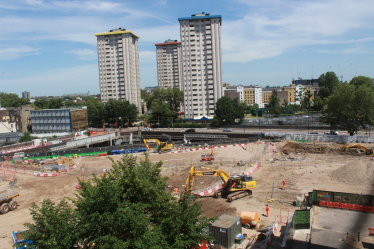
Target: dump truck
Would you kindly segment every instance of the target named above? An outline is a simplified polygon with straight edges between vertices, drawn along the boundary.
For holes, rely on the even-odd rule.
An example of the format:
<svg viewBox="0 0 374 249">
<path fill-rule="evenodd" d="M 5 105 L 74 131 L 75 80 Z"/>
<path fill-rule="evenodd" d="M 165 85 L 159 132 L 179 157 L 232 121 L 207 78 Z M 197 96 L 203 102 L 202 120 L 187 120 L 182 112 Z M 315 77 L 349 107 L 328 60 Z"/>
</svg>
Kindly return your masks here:
<svg viewBox="0 0 374 249">
<path fill-rule="evenodd" d="M 256 181 L 253 180 L 252 176 L 241 174 L 243 175 L 239 175 L 231 176 L 229 174 L 222 170 L 198 171 L 195 170 L 195 166 L 192 166 L 187 177 L 185 188 L 185 192 L 188 193 L 192 192 L 195 179 L 195 176 L 220 176 L 223 182 L 222 187 L 214 192 L 214 197 L 217 198 L 221 196 L 227 196 L 227 201 L 230 202 L 237 199 L 247 196 L 252 196 L 252 191 L 256 186 Z"/>
<path fill-rule="evenodd" d="M 7 189 L 4 191 L 0 192 L 0 212 L 1 214 L 5 214 L 9 212 L 17 209 L 17 202 L 14 200 L 13 199 L 19 196 L 20 196 L 20 194 L 19 190 L 13 189 L 9 190 Z"/>
</svg>

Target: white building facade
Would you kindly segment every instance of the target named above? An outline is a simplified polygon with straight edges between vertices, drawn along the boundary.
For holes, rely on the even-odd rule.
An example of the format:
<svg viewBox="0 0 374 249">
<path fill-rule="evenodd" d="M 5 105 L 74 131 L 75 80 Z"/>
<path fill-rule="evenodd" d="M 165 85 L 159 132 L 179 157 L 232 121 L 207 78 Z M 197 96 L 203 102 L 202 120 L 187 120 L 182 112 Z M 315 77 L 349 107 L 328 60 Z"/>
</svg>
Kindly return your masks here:
<svg viewBox="0 0 374 249">
<path fill-rule="evenodd" d="M 162 43 L 156 43 L 157 68 L 158 83 L 158 87 L 164 88 L 175 87 L 180 88 L 181 76 L 180 72 L 181 64 L 181 43 L 176 40 L 170 40 L 170 39 Z"/>
<path fill-rule="evenodd" d="M 180 88 L 184 93 L 184 110 L 186 119 L 191 119 L 198 120 L 203 118 L 212 119 L 214 115 L 215 105 L 216 101 L 223 96 L 222 77 L 221 44 L 220 30 L 221 24 L 221 15 L 211 15 L 203 13 L 177 19 L 180 23 L 181 55 L 181 69 L 180 67 L 181 81 Z"/>
<path fill-rule="evenodd" d="M 132 32 L 124 29 L 119 28 L 105 33 L 98 33 L 94 35 L 97 37 L 99 74 L 100 80 L 100 92 L 102 101 L 106 102 L 111 99 L 122 100 L 128 100 L 131 104 L 135 104 L 138 108 L 138 109 L 141 114 L 140 74 L 139 71 L 139 65 L 138 36 Z"/>
</svg>

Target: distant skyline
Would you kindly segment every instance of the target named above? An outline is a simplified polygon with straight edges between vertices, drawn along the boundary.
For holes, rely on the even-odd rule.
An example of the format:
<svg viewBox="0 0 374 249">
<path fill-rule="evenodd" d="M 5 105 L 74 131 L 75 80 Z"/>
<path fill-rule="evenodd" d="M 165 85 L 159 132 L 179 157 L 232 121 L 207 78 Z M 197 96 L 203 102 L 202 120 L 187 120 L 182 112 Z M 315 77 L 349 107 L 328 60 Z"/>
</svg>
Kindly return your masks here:
<svg viewBox="0 0 374 249">
<path fill-rule="evenodd" d="M 21 96 L 21 92 L 28 91 L 33 96 L 50 95 L 54 96 L 72 93 L 85 93 L 89 91 L 93 94 L 99 94 L 99 84 L 97 50 L 95 33 L 105 32 L 119 27 L 130 30 L 139 36 L 140 72 L 141 89 L 150 86 L 157 86 L 157 69 L 155 44 L 170 39 L 181 41 L 178 18 L 204 12 L 214 15 L 222 15 L 222 25 L 221 29 L 223 82 L 238 85 L 282 86 L 291 84 L 292 76 L 296 79 L 300 76 L 305 79 L 316 78 L 328 71 L 334 71 L 339 77 L 343 71 L 343 81 L 349 81 L 352 77 L 360 75 L 374 78 L 374 16 L 371 12 L 374 8 L 374 1 L 335 0 L 307 1 L 280 1 L 274 0 L 252 1 L 239 0 L 221 1 L 181 1 L 161 0 L 129 1 L 82 1 L 0 0 L 0 92 L 16 93 Z"/>
</svg>

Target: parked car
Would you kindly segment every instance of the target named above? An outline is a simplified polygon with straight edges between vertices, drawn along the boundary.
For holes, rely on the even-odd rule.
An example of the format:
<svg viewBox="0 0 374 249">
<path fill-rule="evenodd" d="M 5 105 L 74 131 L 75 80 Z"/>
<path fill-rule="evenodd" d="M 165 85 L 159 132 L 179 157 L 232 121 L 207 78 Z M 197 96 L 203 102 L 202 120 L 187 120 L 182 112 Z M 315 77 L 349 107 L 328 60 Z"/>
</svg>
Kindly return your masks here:
<svg viewBox="0 0 374 249">
<path fill-rule="evenodd" d="M 318 132 L 311 132 L 308 134 L 313 134 L 318 135 Z"/>
<path fill-rule="evenodd" d="M 189 129 L 184 132 L 196 132 L 195 129 Z"/>
<path fill-rule="evenodd" d="M 221 131 L 226 132 L 232 132 L 234 130 L 227 128 L 223 128 L 223 130 Z"/>
<path fill-rule="evenodd" d="M 328 130 L 327 132 L 326 130 L 324 134 L 329 135 L 338 135 L 340 134 L 336 131 L 332 130 Z"/>
</svg>

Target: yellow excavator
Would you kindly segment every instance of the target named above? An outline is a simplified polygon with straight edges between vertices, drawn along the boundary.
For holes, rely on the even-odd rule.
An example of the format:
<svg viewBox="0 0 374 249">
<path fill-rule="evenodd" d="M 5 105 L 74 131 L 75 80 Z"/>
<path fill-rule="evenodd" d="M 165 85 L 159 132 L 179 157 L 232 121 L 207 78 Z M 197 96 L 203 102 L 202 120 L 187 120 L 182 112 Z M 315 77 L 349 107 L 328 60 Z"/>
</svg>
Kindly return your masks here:
<svg viewBox="0 0 374 249">
<path fill-rule="evenodd" d="M 195 170 L 195 166 L 192 166 L 186 181 L 185 189 L 187 193 L 192 192 L 195 176 L 220 176 L 223 182 L 222 189 L 219 189 L 214 192 L 214 197 L 217 198 L 223 195 L 227 195 L 228 202 L 247 196 L 252 196 L 252 189 L 256 187 L 256 181 L 253 180 L 252 176 L 246 175 L 242 175 L 230 176 L 229 174 L 222 170 L 198 171 Z"/>
<path fill-rule="evenodd" d="M 151 151 L 151 148 L 149 147 L 149 143 L 156 143 L 157 145 L 157 146 L 154 151 L 154 152 L 158 152 L 159 154 L 172 151 L 173 147 L 174 149 L 173 144 L 169 144 L 165 142 L 161 142 L 160 140 L 156 139 L 143 139 L 144 143 L 148 151 Z"/>
<path fill-rule="evenodd" d="M 352 148 L 359 149 L 363 150 L 366 155 L 372 155 L 374 154 L 374 150 L 366 147 L 362 145 L 358 144 L 354 144 L 350 145 L 345 145 L 341 148 L 340 152 L 345 152 L 347 150 Z"/>
</svg>

